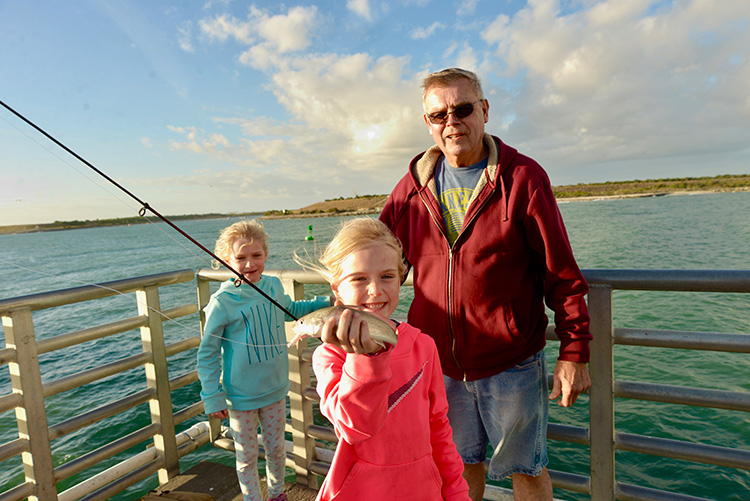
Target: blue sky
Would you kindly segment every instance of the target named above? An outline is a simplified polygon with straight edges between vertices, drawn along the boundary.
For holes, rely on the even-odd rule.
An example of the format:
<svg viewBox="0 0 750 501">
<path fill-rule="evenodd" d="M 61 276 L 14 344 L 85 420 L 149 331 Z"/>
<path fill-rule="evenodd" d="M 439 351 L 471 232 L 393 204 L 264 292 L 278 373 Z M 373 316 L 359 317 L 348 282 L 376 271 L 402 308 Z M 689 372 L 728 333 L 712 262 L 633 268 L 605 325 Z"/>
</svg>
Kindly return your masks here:
<svg viewBox="0 0 750 501">
<path fill-rule="evenodd" d="M 226 213 L 298 208 L 329 198 L 388 193 L 405 171 L 410 158 L 433 144 L 421 116 L 420 83 L 427 73 L 456 65 L 473 70 L 481 77 L 491 110 L 487 130 L 542 163 L 554 185 L 623 180 L 750 173 L 750 2 L 702 0 L 516 1 L 357 0 L 330 2 L 275 2 L 138 0 L 0 0 L 0 99 L 36 123 L 163 214 Z M 4 109 L 0 108 L 0 225 L 134 216 L 140 206 Z"/>
</svg>

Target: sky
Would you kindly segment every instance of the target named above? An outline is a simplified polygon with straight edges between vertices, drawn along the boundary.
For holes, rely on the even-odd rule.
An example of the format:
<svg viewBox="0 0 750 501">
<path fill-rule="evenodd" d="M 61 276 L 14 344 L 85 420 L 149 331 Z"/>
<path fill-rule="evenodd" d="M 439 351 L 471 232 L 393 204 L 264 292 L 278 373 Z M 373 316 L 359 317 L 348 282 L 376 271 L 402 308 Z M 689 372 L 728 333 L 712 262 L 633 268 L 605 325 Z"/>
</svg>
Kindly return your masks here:
<svg viewBox="0 0 750 501">
<path fill-rule="evenodd" d="M 428 73 L 450 67 L 468 68 L 479 75 L 490 106 L 487 131 L 540 162 L 554 185 L 750 173 L 750 1 L 708 0 L 462 0 L 352 0 L 284 3 L 229 0 L 0 0 L 0 99 L 164 215 L 248 212 L 298 208 L 327 199 L 390 193 L 413 157 L 434 144 L 422 117 L 421 82 Z M 136 216 L 141 205 L 8 111 L 0 106 L 0 226 Z"/>
</svg>

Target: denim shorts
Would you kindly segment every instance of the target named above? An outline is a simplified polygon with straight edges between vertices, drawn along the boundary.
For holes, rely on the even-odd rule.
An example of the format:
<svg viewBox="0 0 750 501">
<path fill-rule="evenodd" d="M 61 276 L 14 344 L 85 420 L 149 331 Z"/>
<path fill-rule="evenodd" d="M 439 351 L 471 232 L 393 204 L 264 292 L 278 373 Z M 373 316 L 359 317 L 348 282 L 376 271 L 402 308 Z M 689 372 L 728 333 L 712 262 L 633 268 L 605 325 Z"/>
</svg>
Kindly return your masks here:
<svg viewBox="0 0 750 501">
<path fill-rule="evenodd" d="M 515 473 L 538 476 L 548 463 L 546 444 L 549 406 L 545 356 L 543 350 L 513 367 L 497 375 L 474 381 L 461 381 L 444 376 L 447 396 L 449 404 L 448 418 L 453 429 L 453 438 L 464 463 L 473 464 L 483 462 L 487 455 L 488 444 L 492 444 L 494 449 L 490 462 L 488 478 L 492 480 L 500 480 Z"/>
</svg>

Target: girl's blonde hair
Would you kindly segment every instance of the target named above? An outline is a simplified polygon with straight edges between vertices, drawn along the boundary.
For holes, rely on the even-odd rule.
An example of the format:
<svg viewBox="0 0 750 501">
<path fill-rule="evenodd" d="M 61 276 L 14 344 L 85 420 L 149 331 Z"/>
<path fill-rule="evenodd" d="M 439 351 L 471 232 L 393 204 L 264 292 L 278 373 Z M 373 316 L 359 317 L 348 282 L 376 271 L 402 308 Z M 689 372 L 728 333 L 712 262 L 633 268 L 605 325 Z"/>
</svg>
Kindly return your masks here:
<svg viewBox="0 0 750 501">
<path fill-rule="evenodd" d="M 408 269 L 403 254 L 403 250 L 399 241 L 386 225 L 378 220 L 364 217 L 346 221 L 328 245 L 319 260 L 320 265 L 316 265 L 301 258 L 295 254 L 294 258 L 296 262 L 302 266 L 319 272 L 332 284 L 336 283 L 340 276 L 343 261 L 353 253 L 378 244 L 383 244 L 393 249 L 398 257 L 398 271 L 400 280 L 403 281 L 406 276 Z"/>
<path fill-rule="evenodd" d="M 262 224 L 255 220 L 241 220 L 223 229 L 215 245 L 214 253 L 225 262 L 231 260 L 233 242 L 239 239 L 246 239 L 252 242 L 260 242 L 263 246 L 264 252 L 268 255 L 268 236 Z M 218 270 L 219 264 L 215 262 L 211 265 Z"/>
</svg>

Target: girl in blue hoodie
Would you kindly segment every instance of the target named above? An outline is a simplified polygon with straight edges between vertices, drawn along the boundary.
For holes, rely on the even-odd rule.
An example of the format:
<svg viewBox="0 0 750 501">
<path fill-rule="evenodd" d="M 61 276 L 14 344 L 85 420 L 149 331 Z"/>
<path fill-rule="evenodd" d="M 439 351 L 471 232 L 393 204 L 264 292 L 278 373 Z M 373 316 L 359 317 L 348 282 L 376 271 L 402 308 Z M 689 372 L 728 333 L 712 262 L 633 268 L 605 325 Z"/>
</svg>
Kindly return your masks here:
<svg viewBox="0 0 750 501">
<path fill-rule="evenodd" d="M 284 431 L 286 412 L 285 398 L 289 388 L 289 365 L 284 322 L 293 320 L 245 282 L 236 287 L 231 279 L 222 284 L 217 292 L 213 294 L 205 310 L 206 324 L 197 356 L 197 369 L 202 388 L 201 397 L 207 414 L 218 419 L 229 418 L 236 451 L 237 474 L 245 501 L 261 500 L 257 464 L 259 423 L 262 430 L 266 455 L 266 471 L 270 501 L 287 500 L 283 491 L 285 462 Z M 297 317 L 331 304 L 330 297 L 317 297 L 313 300 L 293 301 L 285 294 L 279 278 L 262 275 L 268 254 L 267 235 L 260 223 L 253 220 L 237 222 L 224 229 L 216 243 L 215 254 L 239 272 L 249 281 Z"/>
</svg>

